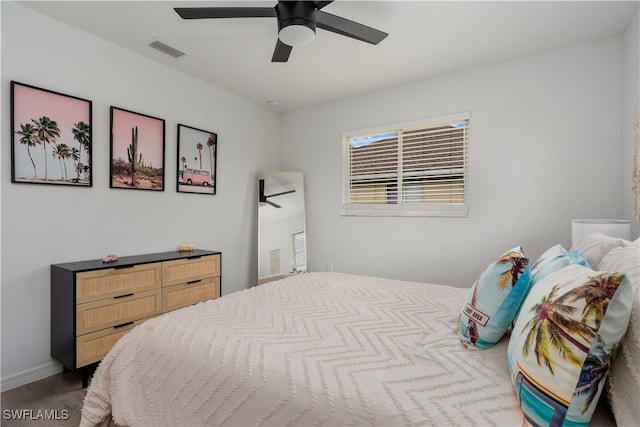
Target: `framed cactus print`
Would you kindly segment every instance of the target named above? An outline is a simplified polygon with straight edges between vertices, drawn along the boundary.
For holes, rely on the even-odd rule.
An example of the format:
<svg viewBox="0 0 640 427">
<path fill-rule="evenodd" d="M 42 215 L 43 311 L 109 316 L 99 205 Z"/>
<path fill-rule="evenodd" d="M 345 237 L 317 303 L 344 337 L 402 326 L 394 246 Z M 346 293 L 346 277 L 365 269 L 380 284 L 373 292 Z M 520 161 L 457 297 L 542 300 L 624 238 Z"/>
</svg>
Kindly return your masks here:
<svg viewBox="0 0 640 427">
<path fill-rule="evenodd" d="M 216 133 L 199 129 L 181 124 L 178 124 L 177 132 L 178 138 L 178 144 L 177 187 L 177 191 L 181 192 L 216 195 L 216 190 L 217 143 L 218 139 Z"/>
<path fill-rule="evenodd" d="M 110 110 L 111 135 L 110 142 L 111 163 L 110 168 L 110 188 L 117 188 L 158 191 L 164 191 L 164 164 L 165 142 L 165 121 L 162 119 L 130 111 L 112 106 Z"/>
<path fill-rule="evenodd" d="M 92 101 L 22 83 L 11 81 L 11 182 L 16 183 L 26 183 L 68 185 L 86 187 L 92 187 Z"/>
</svg>

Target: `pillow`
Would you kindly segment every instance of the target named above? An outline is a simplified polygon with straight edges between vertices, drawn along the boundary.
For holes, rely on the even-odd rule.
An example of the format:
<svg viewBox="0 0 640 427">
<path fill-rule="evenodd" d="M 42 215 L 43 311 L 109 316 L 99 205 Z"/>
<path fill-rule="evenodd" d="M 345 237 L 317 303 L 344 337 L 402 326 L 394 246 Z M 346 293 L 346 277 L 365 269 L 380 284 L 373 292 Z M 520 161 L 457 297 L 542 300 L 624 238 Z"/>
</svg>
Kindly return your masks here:
<svg viewBox="0 0 640 427">
<path fill-rule="evenodd" d="M 619 247 L 623 247 L 631 245 L 632 243 L 624 239 L 611 237 L 600 233 L 592 233 L 584 236 L 574 243 L 571 248 L 572 251 L 577 251 L 587 260 L 589 264 L 595 268 L 599 265 L 603 257 L 612 249 Z"/>
<path fill-rule="evenodd" d="M 522 307 L 511 334 L 507 352 L 509 368 L 514 388 L 524 415 L 528 422 L 535 425 L 555 425 L 587 426 L 592 416 L 608 374 L 611 358 L 627 328 L 630 316 L 632 291 L 630 281 L 623 272 L 597 272 L 580 265 L 569 265 L 544 277 L 531 290 Z"/>
<path fill-rule="evenodd" d="M 557 244 L 546 251 L 534 262 L 531 268 L 531 283 L 529 290 L 540 280 L 549 274 L 571 264 L 579 264 L 591 269 L 591 267 L 585 258 L 577 251 L 567 251 L 561 244 Z M 520 308 L 519 307 L 513 321 L 514 323 L 520 312 Z M 528 296 L 528 292 L 524 297 Z"/>
<path fill-rule="evenodd" d="M 638 396 L 640 396 L 640 367 L 639 363 L 640 357 L 640 249 L 637 245 L 613 249 L 604 256 L 598 269 L 624 271 L 631 283 L 634 294 L 632 302 L 631 316 L 628 329 L 621 343 L 620 349 L 612 365 L 607 386 L 610 405 L 618 426 L 640 426 L 640 405 L 638 405 Z"/>
<path fill-rule="evenodd" d="M 587 260 L 577 251 L 567 251 L 561 244 L 557 244 L 546 251 L 534 262 L 531 268 L 532 286 L 538 281 L 550 273 L 571 264 L 579 264 L 591 269 L 591 266 Z"/>
<path fill-rule="evenodd" d="M 570 250 L 572 251 L 568 251 L 566 255 L 568 256 L 572 264 L 576 264 L 584 266 L 588 268 L 593 269 L 593 268 L 586 258 L 578 251 L 576 250 Z"/>
<path fill-rule="evenodd" d="M 524 257 L 522 247 L 517 247 L 505 253 L 494 261 L 483 271 L 469 291 L 463 305 L 459 316 L 458 327 L 461 336 L 460 341 L 465 345 L 480 348 L 488 348 L 497 343 L 510 326 L 530 286 L 531 277 L 529 259 Z"/>
<path fill-rule="evenodd" d="M 532 286 L 539 280 L 550 273 L 568 265 L 572 262 L 567 255 L 567 251 L 560 243 L 546 250 L 533 264 L 531 268 Z"/>
</svg>

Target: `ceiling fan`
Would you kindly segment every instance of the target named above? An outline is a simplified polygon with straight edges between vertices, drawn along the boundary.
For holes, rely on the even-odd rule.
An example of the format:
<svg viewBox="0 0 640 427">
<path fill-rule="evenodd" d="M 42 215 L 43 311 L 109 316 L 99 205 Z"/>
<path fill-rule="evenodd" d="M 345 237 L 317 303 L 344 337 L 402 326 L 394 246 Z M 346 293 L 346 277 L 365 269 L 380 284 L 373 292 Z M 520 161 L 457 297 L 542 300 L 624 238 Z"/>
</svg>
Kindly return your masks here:
<svg viewBox="0 0 640 427">
<path fill-rule="evenodd" d="M 294 193 L 297 191 L 294 189 L 269 195 L 265 195 L 264 189 L 265 185 L 265 180 L 260 178 L 259 183 L 259 202 L 261 205 L 268 204 L 276 208 L 280 208 L 283 207 L 269 200 L 269 198 L 283 195 L 288 194 Z"/>
<path fill-rule="evenodd" d="M 272 62 L 287 62 L 293 47 L 302 46 L 310 43 L 314 40 L 316 27 L 365 42 L 376 45 L 389 35 L 384 32 L 364 25 L 320 10 L 333 1 L 278 1 L 275 7 L 195 7 L 173 8 L 183 19 L 243 18 L 268 17 L 276 17 L 278 22 L 278 40 L 272 58 Z"/>
</svg>

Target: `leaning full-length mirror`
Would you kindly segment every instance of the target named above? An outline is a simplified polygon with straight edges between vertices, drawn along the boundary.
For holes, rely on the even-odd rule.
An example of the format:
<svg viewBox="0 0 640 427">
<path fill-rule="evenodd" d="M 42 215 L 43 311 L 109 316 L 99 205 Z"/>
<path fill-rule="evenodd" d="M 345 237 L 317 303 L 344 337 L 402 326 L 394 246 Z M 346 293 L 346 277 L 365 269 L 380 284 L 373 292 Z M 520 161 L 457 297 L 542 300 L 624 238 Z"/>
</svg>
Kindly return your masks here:
<svg viewBox="0 0 640 427">
<path fill-rule="evenodd" d="M 265 171 L 258 174 L 258 278 L 258 284 L 264 283 L 291 275 L 306 272 L 307 267 L 306 248 L 306 233 L 304 179 L 302 172 Z"/>
</svg>

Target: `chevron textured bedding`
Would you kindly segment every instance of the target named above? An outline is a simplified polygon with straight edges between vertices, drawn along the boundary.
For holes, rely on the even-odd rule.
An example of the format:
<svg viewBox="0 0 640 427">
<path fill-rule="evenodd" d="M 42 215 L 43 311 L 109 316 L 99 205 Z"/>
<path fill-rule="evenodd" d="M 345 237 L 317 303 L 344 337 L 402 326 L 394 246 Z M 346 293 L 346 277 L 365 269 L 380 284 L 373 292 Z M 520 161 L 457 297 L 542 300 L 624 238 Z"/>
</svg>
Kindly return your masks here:
<svg viewBox="0 0 640 427">
<path fill-rule="evenodd" d="M 151 319 L 124 336 L 100 364 L 89 387 L 82 413 L 82 425 L 169 426 L 327 425 L 331 426 L 364 425 L 393 426 L 422 425 L 521 425 L 523 420 L 511 383 L 505 355 L 507 339 L 483 351 L 464 349 L 456 332 L 459 309 L 468 289 L 338 273 L 308 273 L 252 288 Z"/>
</svg>

